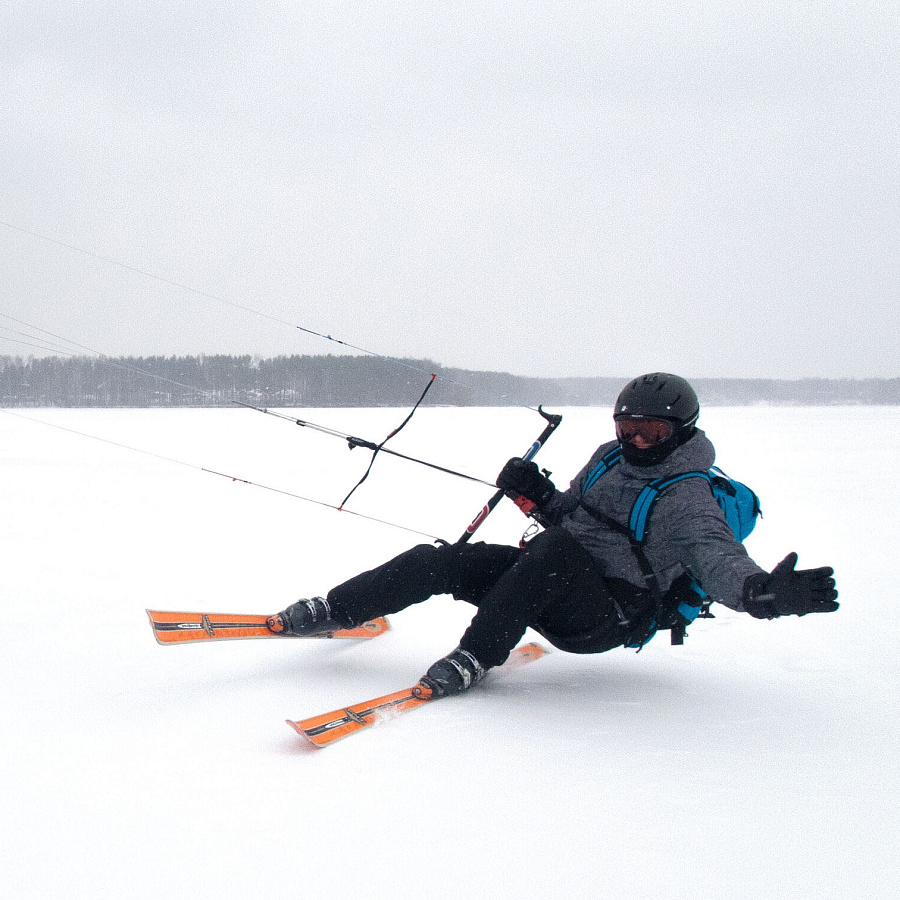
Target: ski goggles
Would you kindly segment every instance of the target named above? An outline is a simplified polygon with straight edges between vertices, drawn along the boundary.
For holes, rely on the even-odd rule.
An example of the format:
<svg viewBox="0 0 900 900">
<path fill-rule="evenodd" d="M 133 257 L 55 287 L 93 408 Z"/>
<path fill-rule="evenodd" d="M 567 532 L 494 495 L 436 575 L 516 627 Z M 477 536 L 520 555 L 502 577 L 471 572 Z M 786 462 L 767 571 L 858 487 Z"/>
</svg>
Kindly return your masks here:
<svg viewBox="0 0 900 900">
<path fill-rule="evenodd" d="M 616 433 L 620 442 L 629 443 L 638 437 L 648 446 L 653 446 L 661 443 L 671 438 L 674 433 L 674 427 L 672 422 L 661 419 L 622 416 L 615 419 Z"/>
</svg>

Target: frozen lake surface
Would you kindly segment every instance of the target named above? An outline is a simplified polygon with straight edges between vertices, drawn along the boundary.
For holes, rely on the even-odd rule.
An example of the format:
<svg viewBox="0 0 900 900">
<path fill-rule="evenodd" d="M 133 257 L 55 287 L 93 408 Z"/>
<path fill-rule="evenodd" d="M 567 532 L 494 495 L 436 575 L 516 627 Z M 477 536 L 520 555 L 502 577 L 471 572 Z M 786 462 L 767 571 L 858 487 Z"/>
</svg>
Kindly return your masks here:
<svg viewBox="0 0 900 900">
<path fill-rule="evenodd" d="M 660 635 L 643 650 L 582 657 L 555 652 L 532 666 L 492 677 L 470 694 L 433 705 L 321 751 L 309 746 L 283 723 L 411 685 L 432 661 L 454 647 L 473 610 L 442 596 L 391 618 L 394 631 L 369 643 L 244 641 L 163 649 L 154 642 L 144 608 L 272 613 L 428 538 L 298 500 L 291 493 L 337 505 L 368 465 L 369 452 L 247 410 L 9 410 L 0 417 L 3 577 L 2 807 L 0 881 L 9 897 L 146 898 L 512 898 L 521 896 L 714 900 L 900 897 L 898 735 L 898 495 L 900 408 L 704 409 L 700 423 L 717 446 L 720 466 L 757 489 L 765 515 L 746 546 L 766 569 L 796 549 L 802 567 L 834 565 L 843 604 L 838 614 L 764 622 L 717 607 L 715 619 L 696 622 L 682 648 Z M 491 481 L 507 457 L 523 453 L 544 423 L 523 409 L 422 409 L 390 446 Z M 455 540 L 491 490 L 382 456 L 350 508 L 437 537 Z M 563 487 L 611 430 L 608 410 L 572 408 L 538 459 Z M 403 419 L 405 410 L 302 410 L 303 417 L 377 442 Z M 516 542 L 527 522 L 506 502 L 478 533 L 485 541 Z M 278 493 L 205 472 L 204 468 L 286 492 Z"/>
</svg>

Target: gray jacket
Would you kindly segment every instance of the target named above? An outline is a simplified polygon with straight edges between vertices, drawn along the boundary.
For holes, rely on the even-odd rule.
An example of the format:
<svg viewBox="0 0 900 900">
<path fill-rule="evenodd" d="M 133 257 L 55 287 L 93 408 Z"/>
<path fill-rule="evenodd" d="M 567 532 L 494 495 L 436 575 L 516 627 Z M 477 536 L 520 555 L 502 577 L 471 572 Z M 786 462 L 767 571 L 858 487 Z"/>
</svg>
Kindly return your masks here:
<svg viewBox="0 0 900 900">
<path fill-rule="evenodd" d="M 711 598 L 741 612 L 744 581 L 750 576 L 764 571 L 748 555 L 743 545 L 736 540 L 706 481 L 690 477 L 663 492 L 654 504 L 642 548 L 655 574 L 660 589 L 665 592 L 680 574 L 687 571 Z M 699 428 L 695 435 L 659 464 L 647 467 L 636 467 L 622 460 L 597 480 L 582 497 L 583 487 L 588 476 L 603 456 L 617 446 L 614 441 L 601 445 L 565 491 L 558 491 L 542 510 L 551 523 L 566 528 L 597 561 L 606 577 L 622 579 L 638 587 L 647 586 L 628 537 L 602 522 L 585 510 L 584 505 L 627 527 L 632 507 L 642 488 L 653 480 L 690 471 L 704 471 L 714 464 L 716 450 Z"/>
</svg>

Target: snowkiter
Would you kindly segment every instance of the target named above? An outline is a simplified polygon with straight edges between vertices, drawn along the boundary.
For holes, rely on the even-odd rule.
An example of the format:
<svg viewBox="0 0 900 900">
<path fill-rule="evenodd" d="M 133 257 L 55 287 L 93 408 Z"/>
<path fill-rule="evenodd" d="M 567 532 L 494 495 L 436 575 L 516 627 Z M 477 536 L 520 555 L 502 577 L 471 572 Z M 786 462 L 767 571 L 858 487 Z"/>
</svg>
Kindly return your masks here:
<svg viewBox="0 0 900 900">
<path fill-rule="evenodd" d="M 654 479 L 710 469 L 716 456 L 712 443 L 697 426 L 699 399 L 687 380 L 669 373 L 653 373 L 633 379 L 620 393 L 614 409 L 616 440 L 600 446 L 564 492 L 558 489 L 534 462 L 511 458 L 497 477 L 497 487 L 533 502 L 546 528 L 522 548 L 484 543 L 416 546 L 373 570 L 359 574 L 320 597 L 301 600 L 273 618 L 274 628 L 283 633 L 305 635 L 358 625 L 375 617 L 391 614 L 438 594 L 451 594 L 478 607 L 456 650 L 431 665 L 423 679 L 436 697 L 455 694 L 477 684 L 487 670 L 502 663 L 530 625 L 558 648 L 575 653 L 600 653 L 619 646 L 640 646 L 660 627 L 679 627 L 682 604 L 701 605 L 692 583 L 716 601 L 760 619 L 838 610 L 832 568 L 796 570 L 797 554 L 789 554 L 770 574 L 757 565 L 734 535 L 704 478 L 688 477 L 662 493 L 655 502 L 646 537 L 637 548 L 628 528 L 631 511 L 641 490 Z M 615 466 L 605 469 L 601 461 L 618 446 L 622 455 Z"/>
</svg>

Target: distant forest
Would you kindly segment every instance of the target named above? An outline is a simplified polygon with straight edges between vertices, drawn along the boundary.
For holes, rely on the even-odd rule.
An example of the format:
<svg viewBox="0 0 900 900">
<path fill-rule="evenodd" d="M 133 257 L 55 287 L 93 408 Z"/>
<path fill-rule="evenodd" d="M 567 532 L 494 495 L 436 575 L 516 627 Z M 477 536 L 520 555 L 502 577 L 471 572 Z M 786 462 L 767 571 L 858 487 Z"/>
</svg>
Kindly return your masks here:
<svg viewBox="0 0 900 900">
<path fill-rule="evenodd" d="M 182 357 L 125 357 L 121 358 L 59 357 L 27 358 L 0 356 L 0 407 L 216 407 L 239 403 L 267 407 L 405 407 L 414 403 L 428 384 L 430 372 L 439 375 L 424 404 L 452 406 L 610 406 L 629 376 L 582 378 L 532 378 L 500 373 L 445 368 L 430 361 L 362 356 L 282 356 L 266 359 L 250 356 L 207 355 Z M 704 405 L 900 405 L 900 378 L 847 380 L 711 379 L 691 379 Z"/>
</svg>

